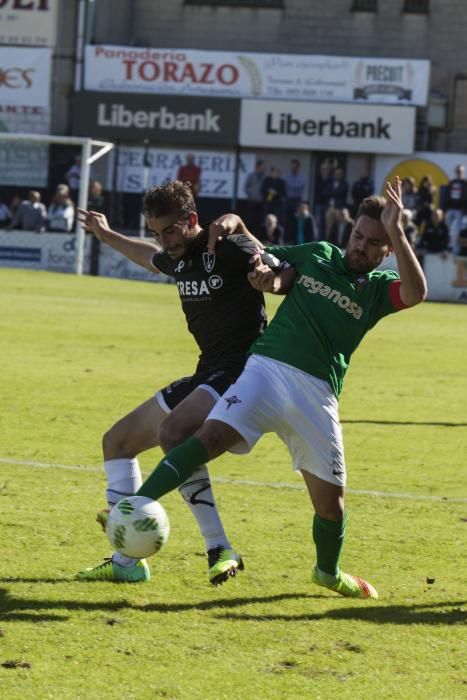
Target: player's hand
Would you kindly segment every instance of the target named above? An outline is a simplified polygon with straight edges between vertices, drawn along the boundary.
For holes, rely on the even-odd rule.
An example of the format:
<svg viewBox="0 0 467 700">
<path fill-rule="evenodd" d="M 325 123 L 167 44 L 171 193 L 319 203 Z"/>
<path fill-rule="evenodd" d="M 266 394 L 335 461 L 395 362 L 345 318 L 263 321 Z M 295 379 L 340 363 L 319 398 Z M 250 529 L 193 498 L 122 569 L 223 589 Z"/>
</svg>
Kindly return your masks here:
<svg viewBox="0 0 467 700">
<path fill-rule="evenodd" d="M 252 287 L 258 291 L 263 292 L 272 292 L 274 289 L 274 282 L 276 274 L 270 267 L 262 262 L 260 254 L 256 254 L 249 260 L 254 263 L 254 269 L 246 275 Z"/>
<path fill-rule="evenodd" d="M 216 219 L 209 225 L 208 234 L 208 240 L 207 247 L 210 252 L 214 252 L 215 247 L 217 242 L 227 236 L 236 232 L 242 222 L 239 216 L 235 214 L 229 213 L 222 216 Z"/>
<path fill-rule="evenodd" d="M 101 213 L 93 211 L 89 211 L 78 208 L 77 210 L 78 214 L 78 220 L 85 230 L 87 232 L 93 233 L 101 241 L 102 237 L 106 232 L 111 231 L 105 215 Z"/>
<path fill-rule="evenodd" d="M 392 184 L 388 180 L 385 187 L 385 193 L 386 203 L 381 214 L 381 221 L 386 231 L 390 237 L 393 234 L 402 230 L 402 212 L 404 207 L 402 202 L 401 185 L 401 180 L 397 175 Z"/>
</svg>

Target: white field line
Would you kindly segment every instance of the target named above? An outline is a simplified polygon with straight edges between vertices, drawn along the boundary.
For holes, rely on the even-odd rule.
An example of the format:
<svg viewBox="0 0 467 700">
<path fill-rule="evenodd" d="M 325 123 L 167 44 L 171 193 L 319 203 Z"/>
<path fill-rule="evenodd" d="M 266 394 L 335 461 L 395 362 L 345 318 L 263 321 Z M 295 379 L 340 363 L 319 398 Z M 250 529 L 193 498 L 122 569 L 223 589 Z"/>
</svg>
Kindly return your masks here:
<svg viewBox="0 0 467 700">
<path fill-rule="evenodd" d="M 403 499 L 418 501 L 423 501 L 453 503 L 467 503 L 467 498 L 455 498 L 430 495 L 420 495 L 416 494 L 370 490 L 353 489 L 347 488 L 346 492 L 352 494 L 373 497 Z M 57 463 L 46 463 L 8 458 L 0 458 L 0 463 L 33 468 L 54 468 L 63 470 L 85 472 L 104 473 L 103 467 L 96 467 L 84 465 L 65 465 Z M 229 484 L 244 486 L 249 486 L 259 488 L 268 488 L 292 490 L 304 490 L 304 484 L 293 484 L 282 482 L 264 482 L 246 479 L 232 479 L 221 477 L 210 477 L 214 483 Z"/>
</svg>

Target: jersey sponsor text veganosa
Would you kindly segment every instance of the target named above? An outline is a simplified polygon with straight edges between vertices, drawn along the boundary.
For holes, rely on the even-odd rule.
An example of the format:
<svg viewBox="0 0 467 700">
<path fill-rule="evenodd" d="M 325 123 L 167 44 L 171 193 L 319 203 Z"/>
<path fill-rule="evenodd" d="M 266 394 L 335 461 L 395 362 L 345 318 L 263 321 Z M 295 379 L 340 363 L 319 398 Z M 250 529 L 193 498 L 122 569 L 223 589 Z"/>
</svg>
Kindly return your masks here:
<svg viewBox="0 0 467 700">
<path fill-rule="evenodd" d="M 363 312 L 362 307 L 355 302 L 350 300 L 348 296 L 342 295 L 339 291 L 334 289 L 320 281 L 316 280 L 312 277 L 305 275 L 301 275 L 297 282 L 306 288 L 310 294 L 316 294 L 318 293 L 335 303 L 341 308 L 346 310 L 350 314 L 358 321 L 361 317 Z"/>
</svg>

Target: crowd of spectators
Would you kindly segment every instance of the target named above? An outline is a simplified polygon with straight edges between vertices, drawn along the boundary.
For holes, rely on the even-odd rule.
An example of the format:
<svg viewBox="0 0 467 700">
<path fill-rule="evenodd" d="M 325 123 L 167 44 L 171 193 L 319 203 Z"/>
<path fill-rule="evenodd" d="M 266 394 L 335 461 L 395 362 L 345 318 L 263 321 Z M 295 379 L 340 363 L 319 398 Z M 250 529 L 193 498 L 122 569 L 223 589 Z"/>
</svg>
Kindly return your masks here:
<svg viewBox="0 0 467 700">
<path fill-rule="evenodd" d="M 300 244 L 313 241 L 323 240 L 345 248 L 351 233 L 356 213 L 362 201 L 374 193 L 374 183 L 367 168 L 350 186 L 343 167 L 337 161 L 326 159 L 320 164 L 316 175 L 310 184 L 313 206 L 307 201 L 306 182 L 299 159 L 291 158 L 287 174 L 283 175 L 276 165 L 267 168 L 264 160 L 257 160 L 254 171 L 247 175 L 244 186 L 244 193 L 247 199 L 246 220 L 251 230 L 266 244 Z M 412 177 L 405 177 L 402 182 L 403 224 L 407 238 L 421 261 L 426 253 L 448 254 L 467 256 L 467 184 L 464 165 L 457 165 L 452 179 L 438 191 L 430 176 L 426 175 L 418 182 Z M 78 154 L 62 178 L 67 182 L 58 183 L 46 206 L 38 190 L 30 190 L 25 200 L 15 195 L 8 202 L 0 197 L 0 228 L 7 230 L 47 231 L 66 233 L 74 231 L 76 223 L 76 204 L 79 191 L 81 166 Z M 190 182 L 195 196 L 200 193 L 201 170 L 195 163 L 193 154 L 187 154 L 185 164 L 179 167 L 178 178 Z M 102 184 L 96 180 L 90 180 L 88 194 L 88 208 L 105 212 L 106 207 Z"/>
<path fill-rule="evenodd" d="M 351 186 L 346 178 L 344 169 L 336 162 L 325 160 L 320 165 L 312 186 L 313 194 L 313 212 L 305 196 L 305 181 L 299 159 L 291 159 L 288 172 L 283 178 L 278 167 L 272 166 L 266 173 L 265 161 L 258 160 L 254 171 L 247 176 L 244 189 L 247 200 L 247 221 L 252 231 L 259 233 L 260 239 L 266 243 L 298 244 L 315 240 L 323 240 L 345 248 L 351 232 L 358 207 L 365 198 L 375 193 L 374 183 L 368 169 L 364 169 Z M 438 191 L 430 175 L 426 175 L 418 182 L 412 177 L 405 177 L 402 182 L 403 224 L 407 238 L 421 260 L 425 253 L 467 255 L 467 183 L 464 166 L 460 165 L 455 168 L 455 177 Z"/>
<path fill-rule="evenodd" d="M 71 198 L 72 191 L 69 185 L 64 183 L 58 185 L 50 198 L 48 206 L 42 202 L 42 194 L 37 190 L 29 190 L 25 199 L 14 195 L 8 205 L 0 196 L 0 228 L 10 231 L 17 230 L 32 231 L 38 233 L 47 231 L 51 232 L 68 233 L 74 230 L 76 219 L 76 202 L 80 181 L 76 182 L 78 189 L 73 191 L 75 195 L 75 201 Z M 104 204 L 103 189 L 101 183 L 96 180 L 90 180 L 88 195 L 88 207 L 98 211 L 104 211 Z"/>
</svg>

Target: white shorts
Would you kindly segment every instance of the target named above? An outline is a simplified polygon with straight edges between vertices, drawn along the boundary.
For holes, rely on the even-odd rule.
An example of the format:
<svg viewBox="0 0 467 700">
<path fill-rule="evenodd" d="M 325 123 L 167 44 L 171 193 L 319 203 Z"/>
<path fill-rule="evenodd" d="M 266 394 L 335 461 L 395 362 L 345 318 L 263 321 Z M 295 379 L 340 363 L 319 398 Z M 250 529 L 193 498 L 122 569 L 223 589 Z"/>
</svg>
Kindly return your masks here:
<svg viewBox="0 0 467 700">
<path fill-rule="evenodd" d="M 233 427 L 244 439 L 230 450 L 241 455 L 249 452 L 264 433 L 275 432 L 287 446 L 292 458 L 293 470 L 305 470 L 328 482 L 344 487 L 346 480 L 346 474 L 341 426 L 338 415 L 338 402 L 327 382 L 312 376 L 294 367 L 261 355 L 252 355 L 248 360 L 244 370 L 238 379 L 222 396 L 210 413 L 207 419 L 221 421 Z"/>
</svg>

